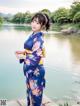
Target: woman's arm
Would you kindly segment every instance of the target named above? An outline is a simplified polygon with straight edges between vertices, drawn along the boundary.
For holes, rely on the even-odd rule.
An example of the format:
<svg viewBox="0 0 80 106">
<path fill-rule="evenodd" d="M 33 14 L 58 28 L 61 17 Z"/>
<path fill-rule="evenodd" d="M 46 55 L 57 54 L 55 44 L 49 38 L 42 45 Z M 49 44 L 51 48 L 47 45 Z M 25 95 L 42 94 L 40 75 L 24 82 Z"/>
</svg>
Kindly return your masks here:
<svg viewBox="0 0 80 106">
<path fill-rule="evenodd" d="M 16 51 L 15 54 L 17 58 L 17 60 L 18 58 L 20 63 L 24 62 L 24 59 L 26 59 L 26 55 L 29 54 L 31 54 L 33 52 L 27 49 L 23 50 L 25 51 Z"/>
</svg>

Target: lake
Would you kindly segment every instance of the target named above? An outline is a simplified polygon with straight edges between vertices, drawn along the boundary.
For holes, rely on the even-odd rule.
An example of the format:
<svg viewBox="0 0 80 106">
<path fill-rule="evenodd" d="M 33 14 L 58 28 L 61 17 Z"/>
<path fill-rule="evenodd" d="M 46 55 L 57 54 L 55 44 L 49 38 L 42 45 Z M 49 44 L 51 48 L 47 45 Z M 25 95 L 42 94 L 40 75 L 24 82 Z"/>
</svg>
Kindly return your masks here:
<svg viewBox="0 0 80 106">
<path fill-rule="evenodd" d="M 46 87 L 44 91 L 45 95 L 46 95 L 52 99 L 73 99 L 77 98 L 80 99 L 80 37 L 75 35 L 76 36 L 68 36 L 52 34 L 45 34 L 44 41 L 45 39 L 46 56 L 44 66 L 45 66 L 46 74 Z M 17 26 L 13 24 L 6 24 L 0 27 L 0 99 L 5 99 L 10 100 L 20 98 L 26 98 L 26 89 L 25 78 L 23 74 L 23 64 L 19 64 L 19 62 L 14 54 L 16 50 L 23 50 L 23 45 L 25 41 L 32 32 L 31 31 L 29 27 L 21 26 Z"/>
</svg>

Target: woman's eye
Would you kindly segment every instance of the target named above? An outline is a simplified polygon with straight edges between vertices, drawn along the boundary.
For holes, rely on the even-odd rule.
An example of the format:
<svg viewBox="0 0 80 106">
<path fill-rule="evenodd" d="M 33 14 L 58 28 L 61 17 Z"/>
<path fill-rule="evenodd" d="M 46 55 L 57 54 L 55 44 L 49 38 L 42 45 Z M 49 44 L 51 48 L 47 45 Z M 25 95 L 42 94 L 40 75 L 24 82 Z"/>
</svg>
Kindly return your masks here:
<svg viewBox="0 0 80 106">
<path fill-rule="evenodd" d="M 35 20 L 33 20 L 32 23 L 34 23 L 38 24 L 40 23 Z"/>
<path fill-rule="evenodd" d="M 37 24 L 39 24 L 38 22 Z"/>
<path fill-rule="evenodd" d="M 34 20 L 31 22 L 34 23 L 36 21 Z"/>
</svg>

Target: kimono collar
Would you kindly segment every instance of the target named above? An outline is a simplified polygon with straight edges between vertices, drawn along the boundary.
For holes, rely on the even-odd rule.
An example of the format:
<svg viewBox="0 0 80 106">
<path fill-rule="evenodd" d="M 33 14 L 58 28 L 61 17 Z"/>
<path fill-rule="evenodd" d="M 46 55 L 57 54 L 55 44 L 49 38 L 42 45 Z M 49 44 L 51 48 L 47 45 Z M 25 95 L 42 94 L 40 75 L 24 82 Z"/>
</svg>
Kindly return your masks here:
<svg viewBox="0 0 80 106">
<path fill-rule="evenodd" d="M 42 32 L 38 32 L 34 34 L 34 31 L 32 34 L 33 37 L 39 37 L 43 35 L 43 33 Z"/>
</svg>

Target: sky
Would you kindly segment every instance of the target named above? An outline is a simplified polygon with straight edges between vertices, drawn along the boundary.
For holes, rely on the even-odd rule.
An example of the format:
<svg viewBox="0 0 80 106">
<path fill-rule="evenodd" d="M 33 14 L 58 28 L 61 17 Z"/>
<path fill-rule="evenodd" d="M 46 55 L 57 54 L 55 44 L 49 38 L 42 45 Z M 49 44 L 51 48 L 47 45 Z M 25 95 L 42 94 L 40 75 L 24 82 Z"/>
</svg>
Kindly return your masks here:
<svg viewBox="0 0 80 106">
<path fill-rule="evenodd" d="M 56 10 L 61 7 L 70 8 L 70 6 L 74 0 L 0 0 L 0 12 L 5 13 L 9 14 L 8 13 L 14 14 L 18 12 L 22 12 L 25 13 L 26 11 L 30 11 L 31 13 L 38 12 L 40 10 L 45 9 L 45 8 L 50 10 L 52 12 Z"/>
</svg>

